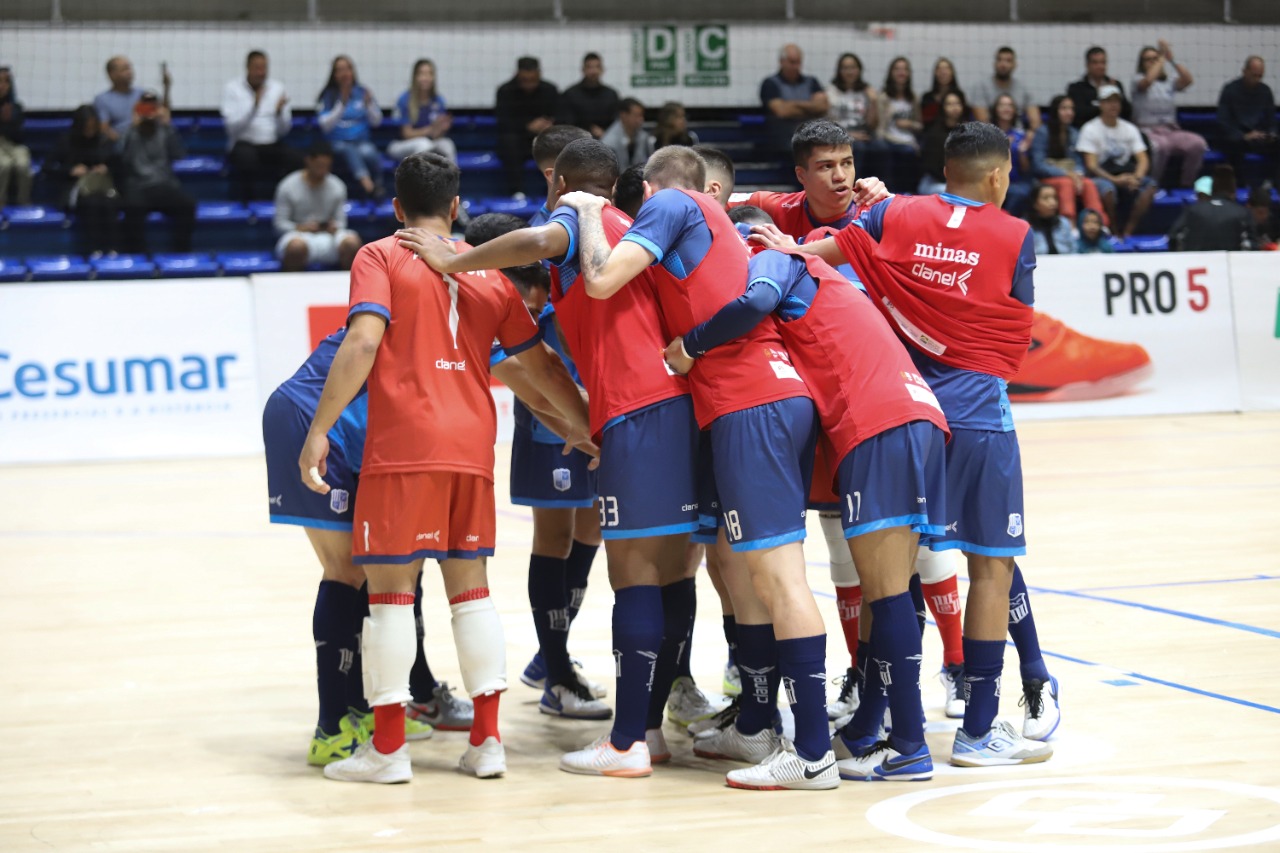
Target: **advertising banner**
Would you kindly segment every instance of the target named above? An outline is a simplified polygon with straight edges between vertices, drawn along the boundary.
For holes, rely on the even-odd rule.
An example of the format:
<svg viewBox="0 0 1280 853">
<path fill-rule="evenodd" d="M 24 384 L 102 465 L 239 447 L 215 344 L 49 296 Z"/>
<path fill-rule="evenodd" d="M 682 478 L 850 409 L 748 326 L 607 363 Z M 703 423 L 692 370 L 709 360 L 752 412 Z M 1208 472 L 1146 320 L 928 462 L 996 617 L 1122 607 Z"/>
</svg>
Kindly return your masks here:
<svg viewBox="0 0 1280 853">
<path fill-rule="evenodd" d="M 1230 263 L 1238 361 L 1244 411 L 1280 410 L 1280 272 L 1278 268 L 1280 257 L 1272 252 L 1257 253 L 1232 253 Z"/>
</svg>

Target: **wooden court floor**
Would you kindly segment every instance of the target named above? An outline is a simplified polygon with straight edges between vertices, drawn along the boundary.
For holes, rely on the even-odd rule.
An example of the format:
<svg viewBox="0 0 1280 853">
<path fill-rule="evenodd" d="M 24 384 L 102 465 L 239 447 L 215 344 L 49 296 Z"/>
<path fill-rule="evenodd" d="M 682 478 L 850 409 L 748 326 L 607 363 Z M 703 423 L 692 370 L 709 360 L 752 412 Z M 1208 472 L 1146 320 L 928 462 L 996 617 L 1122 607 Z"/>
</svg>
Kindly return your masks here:
<svg viewBox="0 0 1280 853">
<path fill-rule="evenodd" d="M 1027 484 L 1028 577 L 1046 659 L 1062 685 L 1063 721 L 1050 763 L 1024 768 L 958 770 L 946 767 L 954 725 L 942 717 L 937 633 L 926 634 L 924 696 L 937 774 L 928 784 L 845 783 L 833 792 L 754 793 L 724 787 L 726 764 L 695 759 L 686 736 L 668 726 L 675 760 L 644 781 L 575 777 L 556 770 L 558 754 L 603 733 L 608 724 L 563 721 L 538 714 L 535 693 L 514 680 L 535 647 L 525 591 L 529 516 L 499 498 L 499 550 L 489 574 L 506 627 L 511 688 L 501 708 L 510 771 L 504 780 L 478 781 L 453 772 L 465 735 L 445 732 L 413 746 L 414 782 L 392 787 L 332 783 L 304 763 L 315 703 L 310 619 L 318 567 L 300 530 L 268 525 L 261 459 L 0 468 L 0 691 L 8 721 L 0 757 L 0 850 L 191 851 L 526 849 L 643 850 L 961 849 L 1051 851 L 1280 850 L 1280 414 L 1024 424 L 1020 430 Z M 611 672 L 608 588 L 601 555 L 570 644 L 590 675 L 605 681 Z M 709 583 L 701 582 L 693 670 L 705 688 L 717 687 L 724 654 L 717 601 Z M 437 676 L 459 682 L 439 580 L 427 579 L 428 652 Z M 831 675 L 846 665 L 820 534 L 807 542 L 811 584 L 828 621 Z M 1002 715 L 1021 722 L 1015 690 L 1008 690 Z M 1006 683 L 1017 684 L 1016 659 L 1010 649 Z M 506 471 L 505 448 L 499 451 L 500 491 Z"/>
</svg>

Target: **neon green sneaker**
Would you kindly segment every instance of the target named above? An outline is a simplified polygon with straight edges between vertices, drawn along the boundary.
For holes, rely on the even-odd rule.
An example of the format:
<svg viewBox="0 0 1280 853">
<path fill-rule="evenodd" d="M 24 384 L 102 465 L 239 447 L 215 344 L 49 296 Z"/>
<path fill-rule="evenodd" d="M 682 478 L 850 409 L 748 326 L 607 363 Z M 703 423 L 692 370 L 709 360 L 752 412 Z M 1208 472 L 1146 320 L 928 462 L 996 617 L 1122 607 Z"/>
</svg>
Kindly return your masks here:
<svg viewBox="0 0 1280 853">
<path fill-rule="evenodd" d="M 411 741 L 425 740 L 431 738 L 434 733 L 434 727 L 428 723 L 413 718 L 406 713 L 405 722 L 405 740 Z M 365 735 L 364 739 L 371 738 L 374 730 L 374 714 L 370 712 L 359 717 L 359 728 Z"/>
<path fill-rule="evenodd" d="M 307 763 L 313 766 L 322 766 L 350 757 L 358 745 L 368 739 L 368 734 L 361 725 L 359 720 L 349 715 L 340 718 L 338 734 L 327 735 L 317 726 L 308 752 Z"/>
</svg>

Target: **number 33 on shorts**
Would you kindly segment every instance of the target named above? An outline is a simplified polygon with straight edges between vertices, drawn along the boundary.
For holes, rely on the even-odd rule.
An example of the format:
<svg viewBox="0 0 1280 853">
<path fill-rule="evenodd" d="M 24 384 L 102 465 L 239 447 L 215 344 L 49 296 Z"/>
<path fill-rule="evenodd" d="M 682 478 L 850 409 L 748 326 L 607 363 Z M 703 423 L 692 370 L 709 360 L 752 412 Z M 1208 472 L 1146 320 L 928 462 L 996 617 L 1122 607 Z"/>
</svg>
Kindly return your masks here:
<svg viewBox="0 0 1280 853">
<path fill-rule="evenodd" d="M 600 524 L 602 528 L 610 528 L 617 527 L 620 521 L 619 516 L 618 505 L 616 497 L 610 496 L 600 496 L 598 499 L 600 519 Z"/>
</svg>

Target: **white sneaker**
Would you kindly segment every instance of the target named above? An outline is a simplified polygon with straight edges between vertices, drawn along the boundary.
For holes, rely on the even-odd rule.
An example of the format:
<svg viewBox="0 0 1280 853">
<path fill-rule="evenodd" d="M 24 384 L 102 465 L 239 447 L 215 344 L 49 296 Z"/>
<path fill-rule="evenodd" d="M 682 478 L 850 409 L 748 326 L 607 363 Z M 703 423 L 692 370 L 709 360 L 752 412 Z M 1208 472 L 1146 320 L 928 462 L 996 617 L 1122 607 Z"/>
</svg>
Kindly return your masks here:
<svg viewBox="0 0 1280 853">
<path fill-rule="evenodd" d="M 798 755 L 790 741 L 783 740 L 772 754 L 755 766 L 731 771 L 725 776 L 728 787 L 752 790 L 825 790 L 839 787 L 840 781 L 835 754 L 830 750 L 819 760 L 814 762 L 806 761 Z"/>
<path fill-rule="evenodd" d="M 646 777 L 653 773 L 647 740 L 637 741 L 626 751 L 619 751 L 611 744 L 610 737 L 607 733 L 584 749 L 564 754 L 560 761 L 560 770 L 572 773 L 627 778 Z"/>
<path fill-rule="evenodd" d="M 571 662 L 576 672 L 579 681 L 585 684 L 595 699 L 602 699 L 608 697 L 608 689 L 604 684 L 592 681 L 583 674 L 583 666 L 580 660 L 571 657 Z"/>
<path fill-rule="evenodd" d="M 1024 720 L 1022 733 L 1025 738 L 1036 741 L 1046 741 L 1054 732 L 1062 719 L 1059 703 L 1059 685 L 1056 679 L 1051 676 L 1048 682 L 1036 679 L 1023 681 L 1023 697 L 1019 704 L 1025 705 Z M 1048 697 L 1044 696 L 1046 687 L 1048 691 Z"/>
<path fill-rule="evenodd" d="M 766 760 L 778 749 L 781 739 L 770 726 L 757 733 L 748 736 L 739 731 L 736 725 L 730 725 L 725 728 L 706 733 L 696 738 L 694 745 L 694 753 L 701 758 L 724 759 L 757 764 Z"/>
<path fill-rule="evenodd" d="M 963 688 L 963 666 L 956 664 L 943 667 L 939 674 L 939 678 L 944 688 L 945 694 L 944 712 L 946 717 L 954 719 L 964 718 L 965 712 L 965 702 Z"/>
<path fill-rule="evenodd" d="M 646 730 L 645 742 L 649 752 L 651 764 L 668 763 L 671 759 L 671 753 L 663 733 L 660 728 Z"/>
<path fill-rule="evenodd" d="M 541 713 L 573 719 L 596 720 L 610 719 L 613 711 L 599 699 L 593 698 L 588 686 L 579 682 L 574 684 L 548 686 L 544 691 L 538 707 Z"/>
<path fill-rule="evenodd" d="M 479 778 L 492 778 L 501 776 L 506 772 L 505 749 L 503 745 L 496 737 L 489 736 L 478 746 L 469 745 L 459 762 L 459 770 Z"/>
<path fill-rule="evenodd" d="M 881 740 L 859 754 L 853 754 L 839 737 L 832 747 L 837 759 L 838 773 L 841 779 L 860 781 L 926 781 L 932 778 L 933 768 L 931 757 L 927 745 L 923 745 L 910 755 L 905 755 L 895 750 L 887 740 Z"/>
<path fill-rule="evenodd" d="M 693 679 L 687 676 L 681 676 L 673 682 L 667 706 L 667 718 L 679 726 L 686 727 L 692 723 L 713 717 L 720 710 L 711 704 L 704 693 L 698 688 Z"/>
<path fill-rule="evenodd" d="M 736 665 L 731 663 L 726 663 L 722 683 L 722 690 L 724 694 L 729 697 L 735 697 L 741 695 L 742 689 L 740 671 Z"/>
<path fill-rule="evenodd" d="M 705 734 L 717 731 L 733 724 L 736 720 L 741 708 L 741 702 L 740 697 L 734 696 L 726 707 L 709 718 L 690 723 L 685 730 L 690 736 L 699 737 Z"/>
<path fill-rule="evenodd" d="M 997 720 L 990 730 L 979 737 L 972 737 L 962 727 L 957 729 L 950 764 L 962 767 L 982 767 L 1038 763 L 1046 761 L 1052 756 L 1053 750 L 1050 745 L 1030 740 L 1018 734 L 1009 722 Z"/>
<path fill-rule="evenodd" d="M 324 774 L 328 778 L 340 781 L 357 782 L 369 782 L 387 784 L 408 782 L 413 778 L 407 742 L 390 754 L 383 754 L 377 751 L 371 739 L 359 745 L 351 757 L 328 764 L 324 768 Z"/>
<path fill-rule="evenodd" d="M 838 676 L 833 682 L 842 684 L 837 699 L 827 705 L 828 720 L 837 720 L 849 717 L 856 711 L 859 704 L 859 697 L 858 693 L 859 677 L 855 668 L 850 667 L 844 676 Z"/>
</svg>

